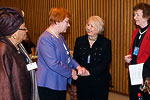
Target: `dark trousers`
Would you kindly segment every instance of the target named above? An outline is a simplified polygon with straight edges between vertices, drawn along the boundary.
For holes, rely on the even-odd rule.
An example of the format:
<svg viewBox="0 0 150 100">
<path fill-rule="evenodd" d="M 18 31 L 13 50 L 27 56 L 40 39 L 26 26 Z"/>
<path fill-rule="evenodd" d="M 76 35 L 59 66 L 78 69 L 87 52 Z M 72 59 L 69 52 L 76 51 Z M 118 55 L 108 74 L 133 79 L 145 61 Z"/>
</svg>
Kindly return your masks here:
<svg viewBox="0 0 150 100">
<path fill-rule="evenodd" d="M 150 94 L 146 93 L 144 93 L 143 96 L 143 100 L 150 100 Z"/>
<path fill-rule="evenodd" d="M 150 94 L 146 93 L 148 92 L 144 93 L 141 91 L 140 91 L 139 87 L 140 85 L 131 86 L 130 84 L 130 91 L 129 96 L 130 100 L 138 100 L 138 93 L 141 93 L 143 97 L 143 99 L 141 100 L 150 100 Z"/>
<path fill-rule="evenodd" d="M 146 93 L 144 93 L 139 89 L 140 85 L 131 85 L 130 78 L 129 80 L 129 96 L 130 100 L 138 100 L 138 93 L 141 93 L 143 97 L 143 100 L 150 100 L 150 94 Z"/>
<path fill-rule="evenodd" d="M 44 87 L 38 87 L 39 94 L 40 100 L 66 100 L 66 91 L 62 91 L 54 90 Z"/>
<path fill-rule="evenodd" d="M 77 84 L 77 90 L 78 100 L 108 100 L 109 83 L 104 80 L 98 80 L 88 81 L 80 80 L 82 81 L 78 81 Z"/>
<path fill-rule="evenodd" d="M 138 93 L 142 93 L 140 89 L 139 90 L 140 85 L 131 85 L 130 74 L 129 76 L 129 100 L 138 100 Z"/>
<path fill-rule="evenodd" d="M 141 93 L 140 88 L 139 90 L 140 85 L 131 85 L 130 83 L 129 90 L 129 96 L 130 100 L 138 100 L 138 93 Z"/>
</svg>

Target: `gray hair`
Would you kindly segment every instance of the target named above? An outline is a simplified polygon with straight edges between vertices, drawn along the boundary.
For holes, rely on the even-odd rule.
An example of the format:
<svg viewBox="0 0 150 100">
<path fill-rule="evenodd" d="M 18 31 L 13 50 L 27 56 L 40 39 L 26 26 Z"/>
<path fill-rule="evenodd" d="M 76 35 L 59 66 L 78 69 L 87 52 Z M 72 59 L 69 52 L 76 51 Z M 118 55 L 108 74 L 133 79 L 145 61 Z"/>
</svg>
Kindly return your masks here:
<svg viewBox="0 0 150 100">
<path fill-rule="evenodd" d="M 104 22 L 102 18 L 98 16 L 90 16 L 92 17 L 88 18 L 87 22 L 92 21 L 93 21 L 93 24 L 97 27 L 99 35 L 100 34 L 102 34 L 104 30 Z"/>
</svg>

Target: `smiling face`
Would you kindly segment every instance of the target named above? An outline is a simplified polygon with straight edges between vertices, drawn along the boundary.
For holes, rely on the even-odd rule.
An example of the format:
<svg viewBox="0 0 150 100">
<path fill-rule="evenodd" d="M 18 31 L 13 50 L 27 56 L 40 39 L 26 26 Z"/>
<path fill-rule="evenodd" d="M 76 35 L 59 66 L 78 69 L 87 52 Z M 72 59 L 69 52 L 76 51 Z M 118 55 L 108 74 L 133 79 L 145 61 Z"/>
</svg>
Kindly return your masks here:
<svg viewBox="0 0 150 100">
<path fill-rule="evenodd" d="M 67 17 L 61 22 L 57 22 L 57 25 L 59 25 L 59 29 L 60 33 L 65 33 L 68 27 L 70 27 L 69 18 Z"/>
<path fill-rule="evenodd" d="M 134 18 L 136 25 L 141 26 L 139 27 L 144 28 L 148 23 L 148 19 L 143 17 L 143 11 L 139 9 L 139 10 L 134 11 Z"/>
<path fill-rule="evenodd" d="M 90 19 L 86 25 L 86 31 L 88 35 L 93 37 L 97 35 L 98 33 L 98 28 L 97 27 L 92 20 L 91 21 Z"/>
</svg>

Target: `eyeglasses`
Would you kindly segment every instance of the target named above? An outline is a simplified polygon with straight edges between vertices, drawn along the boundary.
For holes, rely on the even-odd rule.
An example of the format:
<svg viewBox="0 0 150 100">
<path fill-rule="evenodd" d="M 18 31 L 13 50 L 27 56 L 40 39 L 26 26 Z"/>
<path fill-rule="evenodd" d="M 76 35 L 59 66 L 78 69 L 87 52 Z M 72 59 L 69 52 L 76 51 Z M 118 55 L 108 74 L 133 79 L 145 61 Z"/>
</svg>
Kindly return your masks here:
<svg viewBox="0 0 150 100">
<path fill-rule="evenodd" d="M 25 28 L 20 28 L 22 29 L 17 29 L 20 30 L 27 31 L 29 29 Z"/>
</svg>

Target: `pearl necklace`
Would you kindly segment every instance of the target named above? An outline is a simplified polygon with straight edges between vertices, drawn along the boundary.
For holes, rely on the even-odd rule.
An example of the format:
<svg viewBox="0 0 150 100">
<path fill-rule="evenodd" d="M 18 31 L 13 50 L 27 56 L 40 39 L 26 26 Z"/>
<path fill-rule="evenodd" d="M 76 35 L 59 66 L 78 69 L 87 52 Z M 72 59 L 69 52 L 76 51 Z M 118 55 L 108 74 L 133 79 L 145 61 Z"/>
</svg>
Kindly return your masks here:
<svg viewBox="0 0 150 100">
<path fill-rule="evenodd" d="M 20 50 L 18 46 L 16 49 L 17 49 L 17 53 L 20 54 Z"/>
<path fill-rule="evenodd" d="M 141 32 L 141 30 L 139 30 L 140 35 L 139 38 L 140 39 L 141 39 L 141 35 L 145 33 L 147 30 L 147 28 L 145 31 Z"/>
</svg>

